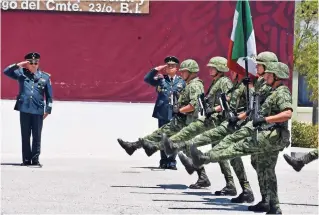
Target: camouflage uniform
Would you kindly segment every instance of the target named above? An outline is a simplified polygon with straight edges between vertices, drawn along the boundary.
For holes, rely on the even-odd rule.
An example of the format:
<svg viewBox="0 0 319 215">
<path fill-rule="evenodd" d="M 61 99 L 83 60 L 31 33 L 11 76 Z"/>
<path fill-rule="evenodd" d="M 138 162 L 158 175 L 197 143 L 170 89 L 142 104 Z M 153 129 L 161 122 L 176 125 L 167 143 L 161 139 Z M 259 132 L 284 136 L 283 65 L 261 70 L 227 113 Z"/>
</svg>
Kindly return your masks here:
<svg viewBox="0 0 319 215">
<path fill-rule="evenodd" d="M 269 152 L 262 154 L 255 154 L 251 155 L 251 163 L 254 169 L 256 170 L 260 189 L 261 197 L 262 195 L 262 200 L 255 205 L 249 206 L 248 210 L 252 211 L 267 212 L 269 209 L 269 198 L 267 195 L 267 185 L 263 179 L 264 175 L 259 169 L 260 164 L 269 166 L 269 168 L 273 168 L 272 165 L 276 162 L 272 162 L 278 159 L 278 152 Z M 269 96 L 272 90 L 272 88 L 265 83 L 263 76 L 266 73 L 264 72 L 257 80 L 254 84 L 255 90 L 257 92 L 259 92 L 262 97 L 261 99 L 260 106 L 264 102 L 265 98 Z M 266 51 L 258 54 L 256 59 L 256 63 L 264 66 L 264 70 L 266 69 L 267 63 L 272 62 L 278 62 L 278 57 L 272 52 Z"/>
<path fill-rule="evenodd" d="M 189 155 L 189 147 L 194 144 L 197 147 L 204 146 L 210 144 L 212 144 L 213 147 L 226 136 L 233 133 L 235 129 L 229 122 L 228 120 L 224 120 L 220 125 L 215 128 L 206 131 L 202 133 L 187 141 L 178 143 L 172 143 L 173 147 L 183 151 Z M 254 197 L 248 181 L 243 163 L 241 157 L 229 160 L 242 187 L 243 191 L 237 198 L 233 198 L 231 201 L 235 203 L 252 202 L 254 201 Z M 229 93 L 230 101 L 230 108 L 235 112 L 241 112 L 245 110 L 246 102 L 246 86 L 242 83 L 238 84 L 233 92 Z M 231 175 L 231 171 L 229 167 L 228 161 L 224 160 L 219 162 L 222 171 L 225 176 L 226 182 L 226 187 L 214 194 L 219 195 L 229 195 L 229 193 L 235 195 L 237 194 L 235 186 L 234 181 Z M 181 157 L 180 156 L 182 164 L 185 158 Z M 249 93 L 253 93 L 253 89 L 251 88 Z M 228 168 L 222 168 L 226 165 L 224 164 L 228 165 Z"/>
<path fill-rule="evenodd" d="M 189 125 L 174 135 L 169 138 L 174 142 L 177 142 L 187 140 L 192 138 L 198 134 L 215 127 L 221 123 L 225 118 L 219 113 L 214 113 L 211 117 L 207 118 L 204 116 L 193 122 Z M 206 96 L 214 104 L 209 104 L 213 108 L 218 105 L 218 93 L 226 93 L 232 89 L 233 85 L 230 79 L 226 76 L 222 76 L 214 80 L 213 80 Z M 207 66 L 214 67 L 220 72 L 224 73 L 230 71 L 227 67 L 227 59 L 222 57 L 213 57 L 209 62 Z"/>
<path fill-rule="evenodd" d="M 288 164 L 292 166 L 295 170 L 295 171 L 299 172 L 303 167 L 304 165 L 309 163 L 313 161 L 318 159 L 318 149 L 314 149 L 316 150 L 311 151 L 305 155 L 299 158 L 295 158 L 291 157 L 286 154 L 284 154 L 284 157 Z"/>
<path fill-rule="evenodd" d="M 207 118 L 204 116 L 193 122 L 189 126 L 185 127 L 180 131 L 169 138 L 170 141 L 175 142 L 185 141 L 190 139 L 203 132 L 211 129 L 219 125 L 224 120 L 224 116 L 220 113 L 215 113 Z M 212 110 L 218 105 L 218 97 L 220 93 L 226 93 L 232 90 L 233 85 L 230 79 L 225 76 L 221 76 L 212 82 L 210 87 L 206 96 L 211 103 L 209 105 Z M 209 63 L 206 65 L 209 67 L 214 67 L 220 73 L 224 73 L 229 71 L 226 58 L 217 56 L 210 59 Z M 196 170 L 198 175 L 198 179 L 196 183 L 190 185 L 190 188 L 197 189 L 203 187 L 211 186 L 204 168 Z M 220 166 L 221 170 L 227 180 L 233 180 L 231 172 L 229 163 L 226 161 L 221 161 Z"/>
<path fill-rule="evenodd" d="M 176 133 L 189 124 L 198 118 L 199 109 L 198 98 L 199 95 L 204 92 L 204 88 L 202 80 L 197 77 L 189 81 L 183 91 L 182 90 L 178 99 L 178 107 L 183 107 L 191 104 L 195 109 L 194 111 L 186 114 L 179 113 L 175 115 L 171 121 L 155 131 L 151 134 L 139 139 L 138 141 L 129 143 L 122 140 L 118 139 L 119 144 L 124 148 L 129 155 L 132 155 L 136 149 L 143 147 L 147 155 L 150 156 L 158 150 L 162 148 L 157 144 L 153 144 L 161 141 L 161 134 L 165 133 L 170 136 Z M 199 73 L 199 67 L 196 61 L 189 59 L 181 62 L 180 70 L 187 70 L 191 73 Z"/>
<path fill-rule="evenodd" d="M 267 124 L 264 117 L 278 114 L 286 110 L 292 110 L 292 98 L 288 87 L 279 84 L 266 99 L 259 111 L 262 117 L 254 118 L 254 120 L 249 122 L 239 130 L 230 135 L 226 136 L 221 142 L 208 152 L 203 154 L 195 147 L 191 147 L 191 154 L 194 164 L 199 165 L 212 162 L 217 162 L 221 160 L 225 160 L 247 155 L 266 153 L 278 153 L 290 144 L 289 140 L 290 136 L 290 133 L 288 129 L 287 121 L 283 123 L 276 123 L 276 127 L 259 131 L 257 136 L 258 142 L 254 141 L 252 137 L 255 135 L 255 126 L 260 126 L 264 129 Z M 257 174 L 263 174 L 263 177 L 259 183 L 267 185 L 267 194 L 269 197 L 269 204 L 270 208 L 267 214 L 272 213 L 281 214 L 281 210 L 279 205 L 279 201 L 277 191 L 277 181 L 275 171 L 275 169 L 277 158 L 264 163 L 258 160 L 257 165 Z M 274 73 L 277 78 L 282 79 L 289 79 L 289 69 L 287 65 L 279 62 L 274 62 L 272 63 L 267 63 L 266 73 Z"/>
</svg>

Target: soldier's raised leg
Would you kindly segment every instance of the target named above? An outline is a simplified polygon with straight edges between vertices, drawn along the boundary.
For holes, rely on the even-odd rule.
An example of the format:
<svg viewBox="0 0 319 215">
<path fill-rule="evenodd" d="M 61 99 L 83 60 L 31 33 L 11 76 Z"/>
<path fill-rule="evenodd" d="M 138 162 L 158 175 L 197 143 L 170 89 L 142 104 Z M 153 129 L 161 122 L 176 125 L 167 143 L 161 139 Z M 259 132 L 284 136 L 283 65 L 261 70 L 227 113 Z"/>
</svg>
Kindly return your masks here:
<svg viewBox="0 0 319 215">
<path fill-rule="evenodd" d="M 299 158 L 297 158 L 291 157 L 286 154 L 284 154 L 284 157 L 287 163 L 291 166 L 292 166 L 295 171 L 299 172 L 304 166 L 305 165 L 317 159 L 318 159 L 318 149 L 316 149 Z"/>
<path fill-rule="evenodd" d="M 132 155 L 136 150 L 141 148 L 143 147 L 147 155 L 150 156 L 159 150 L 163 149 L 163 148 L 160 143 L 162 136 L 163 133 L 165 133 L 169 136 L 171 136 L 176 133 L 180 130 L 185 126 L 185 120 L 178 118 L 174 119 L 167 124 L 164 125 L 150 134 L 133 142 L 123 141 L 123 140 L 119 138 L 118 141 L 121 146 L 128 153 L 126 154 Z"/>
</svg>

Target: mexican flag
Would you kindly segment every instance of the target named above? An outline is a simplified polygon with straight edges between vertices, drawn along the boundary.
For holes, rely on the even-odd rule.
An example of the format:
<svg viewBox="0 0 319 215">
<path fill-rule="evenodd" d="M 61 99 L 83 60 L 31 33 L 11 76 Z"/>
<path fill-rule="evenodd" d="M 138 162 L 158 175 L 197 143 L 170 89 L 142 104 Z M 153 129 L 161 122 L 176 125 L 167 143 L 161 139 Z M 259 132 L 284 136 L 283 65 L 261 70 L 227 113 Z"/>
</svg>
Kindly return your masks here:
<svg viewBox="0 0 319 215">
<path fill-rule="evenodd" d="M 245 52 L 245 46 L 247 46 L 247 51 L 248 61 L 248 73 L 252 74 L 252 75 L 256 76 L 256 64 L 252 58 L 255 58 L 257 55 L 255 38 L 252 19 L 250 10 L 249 1 L 247 0 L 237 1 L 236 9 L 234 15 L 233 21 L 233 25 L 229 47 L 228 54 L 228 67 L 232 70 L 240 74 L 246 75 L 245 66 L 245 62 L 242 58 L 246 57 Z M 244 34 L 246 34 L 246 42 L 245 39 Z M 244 30 L 244 24 L 246 27 Z"/>
</svg>

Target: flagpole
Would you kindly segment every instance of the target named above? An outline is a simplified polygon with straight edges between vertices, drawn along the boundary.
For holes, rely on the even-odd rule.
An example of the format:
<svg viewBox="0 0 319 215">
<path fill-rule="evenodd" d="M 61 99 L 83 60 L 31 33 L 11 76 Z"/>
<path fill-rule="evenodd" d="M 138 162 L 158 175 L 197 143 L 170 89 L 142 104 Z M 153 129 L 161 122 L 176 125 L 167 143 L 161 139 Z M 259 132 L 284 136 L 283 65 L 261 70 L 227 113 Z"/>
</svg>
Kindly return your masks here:
<svg viewBox="0 0 319 215">
<path fill-rule="evenodd" d="M 245 0 L 242 0 L 242 17 L 243 25 L 244 41 L 244 53 L 245 57 L 247 57 L 248 53 L 247 48 L 247 34 L 246 17 Z M 247 111 L 249 107 L 249 88 L 247 83 L 246 88 L 246 101 Z M 245 62 L 245 66 L 246 76 L 248 79 L 248 60 L 246 59 Z"/>
</svg>

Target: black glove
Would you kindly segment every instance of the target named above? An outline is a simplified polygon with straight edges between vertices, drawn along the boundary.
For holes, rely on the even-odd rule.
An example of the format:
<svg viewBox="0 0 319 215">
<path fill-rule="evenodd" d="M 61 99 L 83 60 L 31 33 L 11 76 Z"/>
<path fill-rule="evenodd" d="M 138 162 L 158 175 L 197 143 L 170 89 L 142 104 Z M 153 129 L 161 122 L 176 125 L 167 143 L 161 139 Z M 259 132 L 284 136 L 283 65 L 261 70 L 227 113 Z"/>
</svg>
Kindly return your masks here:
<svg viewBox="0 0 319 215">
<path fill-rule="evenodd" d="M 250 78 L 248 77 L 246 77 L 242 79 L 242 83 L 246 86 L 250 83 L 251 83 Z"/>
<path fill-rule="evenodd" d="M 249 109 L 245 112 L 246 116 L 249 116 L 252 110 L 250 109 Z"/>
<path fill-rule="evenodd" d="M 264 123 L 266 123 L 266 121 L 264 117 L 256 117 L 258 118 L 254 118 L 253 121 L 253 126 L 256 127 L 263 124 Z"/>
<path fill-rule="evenodd" d="M 238 116 L 232 116 L 234 117 L 230 117 L 228 121 L 229 123 L 229 124 L 233 125 L 237 123 L 240 119 L 239 120 Z"/>
<path fill-rule="evenodd" d="M 208 107 L 206 110 L 206 116 L 211 116 L 214 112 L 215 114 L 215 108 Z"/>
</svg>

